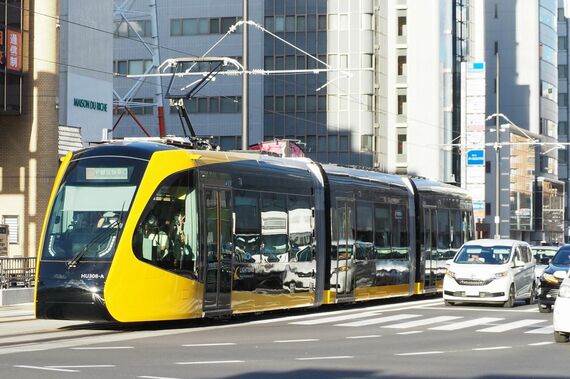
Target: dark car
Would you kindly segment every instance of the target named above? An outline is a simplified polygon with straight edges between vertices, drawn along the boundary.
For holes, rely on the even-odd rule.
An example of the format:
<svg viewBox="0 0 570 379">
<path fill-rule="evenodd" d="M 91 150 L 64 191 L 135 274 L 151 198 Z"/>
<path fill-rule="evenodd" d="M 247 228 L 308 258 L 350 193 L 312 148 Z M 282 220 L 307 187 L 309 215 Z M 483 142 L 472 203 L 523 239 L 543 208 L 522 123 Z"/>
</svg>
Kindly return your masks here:
<svg viewBox="0 0 570 379">
<path fill-rule="evenodd" d="M 558 295 L 559 288 L 570 267 L 570 245 L 562 246 L 545 269 L 539 279 L 538 308 L 541 313 L 548 313 L 552 311 L 552 307 Z"/>
</svg>

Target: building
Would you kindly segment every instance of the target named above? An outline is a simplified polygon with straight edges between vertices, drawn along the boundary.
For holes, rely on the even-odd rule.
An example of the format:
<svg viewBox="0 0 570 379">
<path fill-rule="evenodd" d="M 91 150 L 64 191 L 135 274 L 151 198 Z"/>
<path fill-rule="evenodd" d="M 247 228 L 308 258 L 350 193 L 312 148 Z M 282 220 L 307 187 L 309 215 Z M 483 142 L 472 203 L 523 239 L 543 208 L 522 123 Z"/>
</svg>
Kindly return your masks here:
<svg viewBox="0 0 570 379">
<path fill-rule="evenodd" d="M 35 256 L 45 213 L 58 163 L 58 113 L 57 109 L 58 93 L 58 67 L 57 30 L 58 2 L 54 0 L 28 1 L 9 0 L 0 2 L 0 19 L 4 20 L 3 14 L 8 14 L 8 25 L 0 25 L 0 33 L 15 35 L 17 47 L 13 52 L 8 45 L 1 50 L 14 54 L 15 62 L 10 63 L 11 58 L 8 54 L 0 73 L 4 80 L 0 82 L 4 94 L 3 105 L 0 110 L 0 223 L 8 223 L 10 231 L 8 256 Z"/>
<path fill-rule="evenodd" d="M 482 225 L 485 235 L 497 235 L 535 242 L 563 242 L 563 209 L 564 183 L 558 180 L 558 151 L 555 144 L 558 139 L 558 111 L 557 96 L 558 88 L 557 49 L 557 2 L 553 0 L 540 0 L 527 2 L 487 0 L 479 5 L 484 7 L 485 29 L 485 54 L 487 85 L 486 115 L 491 116 L 500 112 L 507 117 L 491 117 L 486 129 L 486 143 L 500 143 L 498 150 L 486 149 L 486 216 Z M 498 187 L 495 178 L 498 171 L 499 175 Z M 498 154 L 500 158 L 499 165 L 495 160 Z"/>
<path fill-rule="evenodd" d="M 110 127 L 112 119 L 112 4 L 111 0 L 93 2 L 86 0 L 10 0 L 0 2 L 0 19 L 7 15 L 8 25 L 0 24 L 0 34 L 6 35 L 9 44 L 0 47 L 0 51 L 7 53 L 0 68 L 2 94 L 0 110 L 0 223 L 8 223 L 10 231 L 8 256 L 35 256 L 47 206 L 59 164 L 59 158 L 68 151 L 80 148 L 101 139 L 101 131 Z"/>
<path fill-rule="evenodd" d="M 569 151 L 570 131 L 568 125 L 570 118 L 570 109 L 568 105 L 569 81 L 568 82 L 569 43 L 569 25 L 567 16 L 569 9 L 565 7 L 566 0 L 558 0 L 558 7 L 557 17 L 558 25 L 558 91 L 558 115 L 559 119 L 558 126 L 558 138 L 561 143 L 565 143 L 564 148 L 558 149 L 558 171 L 559 179 L 567 183 L 570 178 Z M 570 226 L 567 221 L 570 220 L 570 213 L 568 207 L 570 201 L 568 189 L 564 201 L 565 209 L 564 214 L 565 226 L 565 242 L 569 242 L 570 230 Z"/>
<path fill-rule="evenodd" d="M 465 27 L 467 20 L 464 1 L 455 9 L 455 0 L 404 1 L 249 0 L 249 19 L 264 27 L 268 33 L 250 27 L 249 68 L 271 70 L 306 70 L 330 68 L 329 72 L 282 75 L 250 76 L 250 144 L 273 138 L 297 139 L 304 142 L 309 156 L 319 161 L 373 167 L 386 171 L 420 175 L 449 182 L 458 182 L 459 152 L 441 148 L 458 136 L 459 129 L 453 95 L 459 88 L 454 80 L 456 56 L 467 60 Z M 157 2 L 158 40 L 153 40 L 150 0 L 136 0 L 126 13 L 115 13 L 115 71 L 119 74 L 114 87 L 120 98 L 129 95 L 136 118 L 154 135 L 158 134 L 157 110 L 151 106 L 157 94 L 157 82 L 148 78 L 136 93 L 129 92 L 137 78 L 124 78 L 124 74 L 143 74 L 152 64 L 152 54 L 139 39 L 149 44 L 158 41 L 160 61 L 173 57 L 210 55 L 241 58 L 242 50 L 240 30 L 225 37 L 213 50 L 208 51 L 242 15 L 242 1 L 200 2 L 196 0 Z M 239 148 L 241 144 L 241 84 L 239 78 L 219 77 L 186 104 L 198 135 L 211 136 L 225 149 Z M 145 135 L 134 119 L 123 117 L 114 128 L 114 136 Z M 178 116 L 165 104 L 166 134 L 182 134 Z M 169 80 L 163 79 L 159 86 L 163 96 Z M 454 21 L 456 16 L 461 20 L 459 32 Z M 459 49 L 455 47 L 454 38 L 462 40 Z M 123 111 L 119 108 L 113 120 L 118 120 Z M 290 42 L 294 47 L 279 40 L 276 36 Z"/>
</svg>

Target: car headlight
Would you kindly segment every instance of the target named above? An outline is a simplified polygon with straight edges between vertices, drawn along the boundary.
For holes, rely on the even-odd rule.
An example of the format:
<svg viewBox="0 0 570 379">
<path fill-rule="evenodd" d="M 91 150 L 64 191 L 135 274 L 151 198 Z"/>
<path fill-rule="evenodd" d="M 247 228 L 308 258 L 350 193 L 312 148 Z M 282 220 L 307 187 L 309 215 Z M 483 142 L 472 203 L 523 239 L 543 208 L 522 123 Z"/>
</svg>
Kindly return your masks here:
<svg viewBox="0 0 570 379">
<path fill-rule="evenodd" d="M 503 271 L 505 272 L 495 273 L 492 278 L 493 279 L 499 279 L 507 276 L 508 275 L 508 271 Z"/>
<path fill-rule="evenodd" d="M 570 283 L 562 284 L 559 290 L 558 296 L 564 298 L 569 298 L 570 296 Z"/>
<path fill-rule="evenodd" d="M 559 284 L 559 279 L 557 278 L 552 274 L 547 273 L 543 273 L 541 277 L 541 279 L 547 282 L 554 284 Z"/>
<path fill-rule="evenodd" d="M 452 270 L 448 269 L 447 268 L 446 275 L 452 278 L 455 278 L 456 277 L 454 272 Z"/>
</svg>

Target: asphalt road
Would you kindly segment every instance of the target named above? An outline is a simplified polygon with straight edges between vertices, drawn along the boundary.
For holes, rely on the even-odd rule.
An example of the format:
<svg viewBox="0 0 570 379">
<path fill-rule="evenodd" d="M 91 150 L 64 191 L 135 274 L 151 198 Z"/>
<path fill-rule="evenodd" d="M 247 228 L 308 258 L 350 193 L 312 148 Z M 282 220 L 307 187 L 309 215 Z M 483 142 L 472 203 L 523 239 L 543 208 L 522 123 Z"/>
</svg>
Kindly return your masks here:
<svg viewBox="0 0 570 379">
<path fill-rule="evenodd" d="M 518 304 L 512 309 L 490 306 L 465 305 L 446 307 L 440 298 L 421 298 L 414 301 L 386 301 L 354 305 L 336 306 L 324 309 L 254 315 L 226 320 L 122 325 L 34 320 L 28 307 L 0 308 L 0 378 L 157 378 L 380 378 L 437 378 L 446 377 L 493 378 L 566 378 L 570 376 L 568 360 L 570 344 L 554 344 L 552 332 L 552 314 L 539 314 L 535 305 Z"/>
</svg>

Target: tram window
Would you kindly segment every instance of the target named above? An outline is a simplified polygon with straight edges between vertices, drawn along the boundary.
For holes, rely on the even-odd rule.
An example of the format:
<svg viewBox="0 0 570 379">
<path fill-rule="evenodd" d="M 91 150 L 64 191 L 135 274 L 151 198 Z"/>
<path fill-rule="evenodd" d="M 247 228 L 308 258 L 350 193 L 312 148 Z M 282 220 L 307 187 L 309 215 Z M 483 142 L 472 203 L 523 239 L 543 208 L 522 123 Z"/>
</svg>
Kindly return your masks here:
<svg viewBox="0 0 570 379">
<path fill-rule="evenodd" d="M 461 213 L 458 211 L 452 211 L 451 214 L 452 218 L 451 222 L 452 231 L 451 238 L 452 236 L 451 245 L 451 249 L 458 249 L 463 243 L 462 222 Z"/>
<path fill-rule="evenodd" d="M 407 207 L 400 205 L 392 205 L 392 228 L 393 232 L 392 237 L 392 255 L 394 259 L 408 259 L 408 251 L 409 247 L 408 234 L 408 220 Z"/>
<path fill-rule="evenodd" d="M 287 232 L 288 228 L 287 221 L 286 195 L 270 193 L 264 193 L 261 198 L 262 202 L 261 225 L 262 236 L 261 251 L 263 261 L 274 262 L 284 261 L 287 256 L 288 259 L 288 237 Z"/>
<path fill-rule="evenodd" d="M 356 232 L 355 255 L 356 259 L 363 260 L 373 259 L 373 206 L 369 203 L 357 203 L 357 209 L 356 216 L 357 220 L 356 225 Z"/>
<path fill-rule="evenodd" d="M 289 255 L 289 261 L 306 262 L 313 260 L 313 214 L 310 202 L 310 198 L 306 196 L 289 195 L 287 203 L 288 211 L 289 239 L 290 254 Z"/>
<path fill-rule="evenodd" d="M 169 177 L 160 185 L 147 206 L 137 226 L 133 240 L 133 250 L 137 258 L 162 268 L 195 278 L 197 274 L 196 260 L 198 251 L 198 220 L 197 193 L 194 187 L 191 172 L 183 172 Z"/>
<path fill-rule="evenodd" d="M 376 204 L 375 209 L 375 224 L 374 247 L 376 259 L 391 259 L 391 231 L 390 210 L 390 206 L 386 204 Z"/>
<path fill-rule="evenodd" d="M 235 249 L 236 259 L 246 262 L 260 262 L 260 239 L 261 231 L 259 201 L 259 194 L 251 191 L 235 191 L 235 237 Z"/>
<path fill-rule="evenodd" d="M 449 210 L 437 210 L 437 222 L 438 226 L 437 241 L 437 247 L 438 253 L 443 259 L 449 255 L 450 245 L 450 235 Z"/>
</svg>

